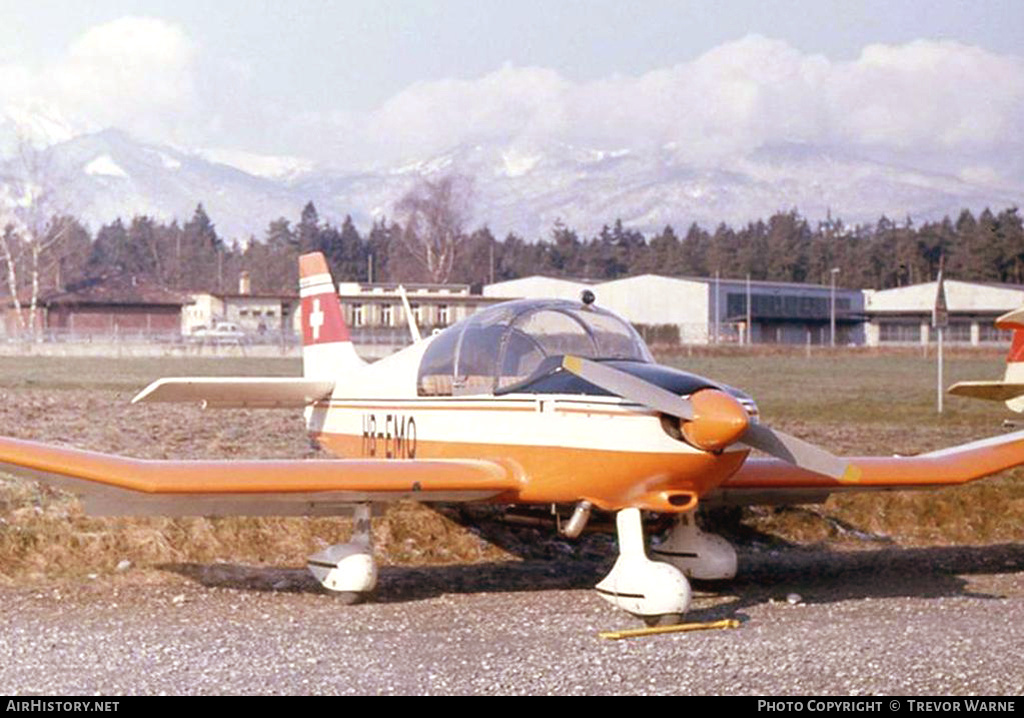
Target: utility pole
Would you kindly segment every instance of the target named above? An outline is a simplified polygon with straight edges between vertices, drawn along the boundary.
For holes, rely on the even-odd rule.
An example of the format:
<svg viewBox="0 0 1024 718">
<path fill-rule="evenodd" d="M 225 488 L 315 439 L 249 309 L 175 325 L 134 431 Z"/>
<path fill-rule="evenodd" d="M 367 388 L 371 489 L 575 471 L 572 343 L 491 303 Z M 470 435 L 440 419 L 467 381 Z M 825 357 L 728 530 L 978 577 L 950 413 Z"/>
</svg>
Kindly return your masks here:
<svg viewBox="0 0 1024 718">
<path fill-rule="evenodd" d="M 945 294 L 943 273 L 944 265 L 944 255 L 940 255 L 940 259 L 935 304 L 932 317 L 932 326 L 937 330 L 937 411 L 940 415 L 943 411 L 943 341 L 944 330 L 948 325 L 948 307 Z"/>
<path fill-rule="evenodd" d="M 714 288 L 715 293 L 714 312 L 714 339 L 713 343 L 718 344 L 720 333 L 720 271 L 716 269 Z"/>
<path fill-rule="evenodd" d="M 746 337 L 748 346 L 752 344 L 752 317 L 751 294 L 751 277 L 749 271 L 746 276 L 746 317 L 747 335 Z"/>
<path fill-rule="evenodd" d="M 836 277 L 840 270 L 838 267 L 834 267 L 830 270 L 831 278 L 830 303 L 830 347 L 835 348 L 836 330 Z"/>
</svg>

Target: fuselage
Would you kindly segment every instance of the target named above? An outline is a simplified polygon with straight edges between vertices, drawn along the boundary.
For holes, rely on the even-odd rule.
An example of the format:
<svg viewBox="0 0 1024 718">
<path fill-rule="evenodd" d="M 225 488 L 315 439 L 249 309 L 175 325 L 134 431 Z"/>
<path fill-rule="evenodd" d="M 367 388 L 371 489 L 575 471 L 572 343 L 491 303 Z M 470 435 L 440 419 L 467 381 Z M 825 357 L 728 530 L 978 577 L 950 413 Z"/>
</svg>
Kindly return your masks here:
<svg viewBox="0 0 1024 718">
<path fill-rule="evenodd" d="M 455 396 L 423 396 L 417 381 L 418 370 L 432 337 L 378 362 L 354 369 L 349 376 L 339 377 L 332 396 L 307 410 L 307 424 L 312 437 L 337 456 L 393 459 L 434 458 L 487 459 L 501 464 L 520 480 L 521 490 L 500 500 L 527 503 L 562 503 L 585 499 L 606 510 L 639 503 L 651 510 L 677 512 L 692 509 L 697 499 L 738 471 L 749 451 L 738 446 L 717 454 L 696 449 L 671 433 L 672 422 L 644 406 L 577 385 L 572 393 L 558 393 L 559 385 L 525 387 L 523 391 L 466 393 Z M 685 375 L 707 385 L 712 382 Z"/>
</svg>

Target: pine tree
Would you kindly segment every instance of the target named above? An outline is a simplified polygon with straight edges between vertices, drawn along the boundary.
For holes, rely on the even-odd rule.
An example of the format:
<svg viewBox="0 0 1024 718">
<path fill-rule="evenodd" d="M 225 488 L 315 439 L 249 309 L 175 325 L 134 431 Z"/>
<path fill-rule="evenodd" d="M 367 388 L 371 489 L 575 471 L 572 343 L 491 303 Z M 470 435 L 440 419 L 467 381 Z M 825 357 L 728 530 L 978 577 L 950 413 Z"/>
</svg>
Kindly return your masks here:
<svg viewBox="0 0 1024 718">
<path fill-rule="evenodd" d="M 681 243 L 682 275 L 687 276 L 708 276 L 708 253 L 711 240 L 707 232 L 694 223 L 690 227 L 685 238 Z"/>
<path fill-rule="evenodd" d="M 591 268 L 585 264 L 586 260 L 583 256 L 583 247 L 575 230 L 566 227 L 560 220 L 556 220 L 551 235 L 551 242 L 545 245 L 545 266 L 535 273 L 550 274 L 562 277 L 598 276 L 588 274 Z"/>
<path fill-rule="evenodd" d="M 667 276 L 680 276 L 683 272 L 680 240 L 676 235 L 671 225 L 666 225 L 662 232 L 651 239 L 645 262 L 640 269 L 640 273 L 649 273 Z"/>
<path fill-rule="evenodd" d="M 296 228 L 296 235 L 299 251 L 303 253 L 318 251 L 324 251 L 324 246 L 320 236 L 321 232 L 318 213 L 312 201 L 309 201 L 302 210 L 300 221 Z"/>
<path fill-rule="evenodd" d="M 125 270 L 125 260 L 127 252 L 128 234 L 120 218 L 112 223 L 101 227 L 93 244 L 87 266 L 87 273 L 92 277 L 98 277 L 105 273 L 122 274 Z"/>
</svg>

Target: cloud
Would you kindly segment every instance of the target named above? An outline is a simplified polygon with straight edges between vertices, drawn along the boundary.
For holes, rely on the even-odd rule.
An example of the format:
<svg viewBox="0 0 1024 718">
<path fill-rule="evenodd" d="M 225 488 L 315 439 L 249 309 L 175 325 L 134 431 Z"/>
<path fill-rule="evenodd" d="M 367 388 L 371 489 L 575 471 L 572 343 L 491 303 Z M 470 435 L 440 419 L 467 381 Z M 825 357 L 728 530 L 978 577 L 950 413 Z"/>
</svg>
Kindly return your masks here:
<svg viewBox="0 0 1024 718">
<path fill-rule="evenodd" d="M 1018 131 L 1024 118 L 1024 61 L 1018 57 L 998 56 L 977 48 L 956 43 L 919 40 L 903 46 L 867 46 L 855 62 L 836 67 L 826 88 L 837 136 L 857 143 L 876 144 L 898 148 L 920 146 L 935 148 L 981 147 L 999 145 Z"/>
<path fill-rule="evenodd" d="M 785 143 L 809 144 L 865 152 L 892 152 L 923 157 L 962 156 L 966 167 L 979 158 L 1010 153 L 1019 166 L 1022 148 L 1016 136 L 1024 123 L 1024 60 L 949 41 L 919 40 L 899 46 L 871 45 L 852 61 L 835 62 L 821 55 L 804 53 L 784 42 L 753 35 L 717 47 L 688 62 L 634 76 L 618 75 L 588 82 L 573 82 L 550 69 L 507 66 L 476 79 L 420 82 L 399 93 L 375 111 L 361 115 L 343 114 L 344 138 L 337 143 L 338 159 L 370 155 L 377 157 L 422 156 L 459 144 L 499 140 L 511 143 L 558 141 L 610 148 L 670 145 L 686 161 L 713 164 L 765 147 Z"/>
<path fill-rule="evenodd" d="M 475 80 L 447 80 L 417 83 L 389 100 L 369 118 L 372 134 L 380 141 L 396 140 L 403 146 L 414 148 L 427 144 L 443 146 L 467 140 L 480 141 L 505 138 L 511 133 L 521 136 L 539 135 L 546 136 L 558 132 L 562 122 L 563 102 L 572 85 L 554 71 L 541 68 L 519 68 L 506 65 L 498 70 Z"/>
<path fill-rule="evenodd" d="M 0 61 L 0 116 L 45 117 L 33 125 L 57 139 L 69 133 L 115 126 L 152 141 L 303 156 L 337 165 L 388 165 L 401 160 L 422 159 L 460 145 L 498 142 L 527 151 L 551 141 L 606 150 L 670 147 L 682 162 L 717 166 L 762 148 L 783 144 L 804 144 L 928 164 L 961 176 L 997 179 L 1008 171 L 1024 176 L 1024 143 L 1017 136 L 1024 125 L 1024 59 L 950 41 L 918 40 L 903 45 L 869 45 L 854 59 L 842 62 L 802 51 L 780 40 L 751 35 L 716 47 L 691 60 L 637 75 L 618 75 L 576 82 L 549 68 L 505 65 L 477 78 L 422 81 L 409 86 L 369 112 L 304 110 L 269 94 L 242 58 L 220 58 L 199 47 L 179 25 L 158 18 L 126 17 L 90 29 L 73 41 L 59 58 L 41 69 Z"/>
<path fill-rule="evenodd" d="M 0 89 L 6 114 L 15 116 L 30 111 L 38 114 L 41 107 L 54 121 L 86 131 L 115 126 L 148 137 L 169 140 L 188 132 L 188 123 L 195 120 L 198 111 L 194 81 L 196 48 L 179 26 L 157 18 L 125 17 L 90 29 L 74 40 L 58 60 L 43 68 L 35 69 L 10 63 L 0 67 Z"/>
<path fill-rule="evenodd" d="M 56 94 L 62 102 L 87 117 L 90 122 L 102 126 L 115 126 L 143 133 L 176 132 L 182 118 L 188 118 L 195 105 L 195 93 L 192 77 L 195 50 L 183 31 L 178 26 L 159 19 L 127 17 L 88 30 L 70 46 L 65 60 L 49 73 Z"/>
</svg>

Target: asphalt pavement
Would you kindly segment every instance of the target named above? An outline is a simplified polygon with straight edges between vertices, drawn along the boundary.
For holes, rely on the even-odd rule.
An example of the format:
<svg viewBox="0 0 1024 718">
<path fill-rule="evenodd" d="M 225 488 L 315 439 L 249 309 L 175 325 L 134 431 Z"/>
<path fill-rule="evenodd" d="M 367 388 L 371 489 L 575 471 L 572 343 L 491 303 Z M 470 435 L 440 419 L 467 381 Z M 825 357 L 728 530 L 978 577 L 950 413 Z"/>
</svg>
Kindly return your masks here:
<svg viewBox="0 0 1024 718">
<path fill-rule="evenodd" d="M 254 694 L 440 694 L 907 695 L 1024 695 L 1024 544 L 992 546 L 844 551 L 799 548 L 742 552 L 739 578 L 719 585 L 698 584 L 690 621 L 739 618 L 740 628 L 612 641 L 597 636 L 602 631 L 641 625 L 590 590 L 608 563 L 535 561 L 436 567 L 383 567 L 374 602 L 347 607 L 323 593 L 303 569 L 215 564 L 164 565 L 54 583 L 0 587 L 0 692 L 17 695 Z"/>
</svg>

